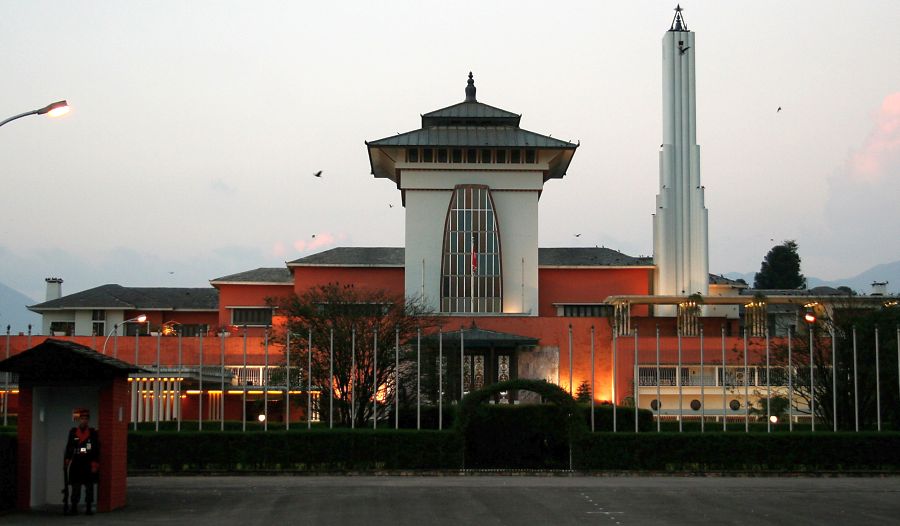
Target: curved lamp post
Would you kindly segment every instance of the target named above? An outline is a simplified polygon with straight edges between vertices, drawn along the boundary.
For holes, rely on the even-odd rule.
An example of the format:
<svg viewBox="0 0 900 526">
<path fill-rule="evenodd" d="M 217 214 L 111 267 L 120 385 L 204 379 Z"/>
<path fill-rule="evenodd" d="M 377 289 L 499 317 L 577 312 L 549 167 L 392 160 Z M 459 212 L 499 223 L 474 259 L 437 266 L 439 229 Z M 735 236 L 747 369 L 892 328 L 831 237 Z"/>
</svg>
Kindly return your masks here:
<svg viewBox="0 0 900 526">
<path fill-rule="evenodd" d="M 0 127 L 14 120 L 27 116 L 36 114 L 39 115 L 47 114 L 52 117 L 59 116 L 69 112 L 70 108 L 65 100 L 52 103 L 42 108 L 26 112 L 13 116 L 2 121 L 0 121 Z"/>
<path fill-rule="evenodd" d="M 104 341 L 102 349 L 101 354 L 105 354 L 105 349 L 108 342 L 111 336 L 116 333 L 120 324 L 116 323 L 113 328 L 107 336 Z M 122 322 L 122 326 L 126 323 L 133 322 L 143 323 L 147 321 L 147 316 L 143 314 L 140 315 Z"/>
</svg>

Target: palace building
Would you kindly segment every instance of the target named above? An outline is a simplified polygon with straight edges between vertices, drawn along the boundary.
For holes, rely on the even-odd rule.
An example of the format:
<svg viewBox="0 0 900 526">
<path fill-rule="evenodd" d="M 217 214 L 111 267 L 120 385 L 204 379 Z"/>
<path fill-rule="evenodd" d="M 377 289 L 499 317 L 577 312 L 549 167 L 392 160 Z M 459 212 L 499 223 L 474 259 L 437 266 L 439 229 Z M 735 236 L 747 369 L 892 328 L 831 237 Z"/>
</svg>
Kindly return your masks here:
<svg viewBox="0 0 900 526">
<path fill-rule="evenodd" d="M 522 128 L 522 115 L 479 101 L 473 75 L 469 73 L 462 101 L 421 115 L 421 128 L 365 143 L 373 176 L 396 185 L 405 210 L 405 245 L 401 247 L 339 247 L 296 259 L 279 268 L 260 268 L 210 280 L 211 288 L 186 289 L 103 286 L 69 295 L 61 295 L 61 279 L 48 279 L 48 300 L 28 308 L 43 315 L 43 334 L 75 337 L 109 353 L 108 336 L 138 357 L 139 334 L 179 334 L 186 339 L 230 333 L 222 347 L 222 377 L 200 388 L 201 369 L 158 372 L 150 377 L 175 382 L 172 414 L 213 408 L 212 394 L 226 396 L 230 387 L 207 393 L 211 383 L 227 381 L 246 398 L 248 385 L 259 387 L 276 358 L 263 360 L 259 341 L 247 351 L 246 336 L 262 339 L 279 314 L 266 300 L 334 282 L 415 299 L 442 318 L 448 345 L 463 346 L 466 358 L 465 391 L 510 378 L 545 379 L 573 392 L 583 382 L 592 382 L 594 400 L 636 404 L 662 415 L 706 414 L 723 418 L 743 414 L 756 397 L 746 387 L 760 385 L 761 339 L 744 348 L 743 335 L 762 337 L 768 322 L 743 283 L 709 274 L 708 231 L 697 136 L 695 82 L 698 43 L 679 10 L 662 40 L 663 106 L 659 183 L 653 218 L 653 258 L 636 257 L 605 248 L 539 247 L 540 198 L 546 181 L 565 177 L 580 145 Z M 813 295 L 770 296 L 769 303 L 785 305 L 795 316 Z M 153 340 L 142 345 L 148 359 L 135 358 L 143 365 L 153 363 Z M 217 341 L 209 338 L 207 363 L 217 360 Z M 140 413 L 140 395 L 134 395 L 133 414 Z M 175 349 L 170 343 L 163 352 L 173 361 Z M 149 317 L 143 324 L 131 320 L 141 314 Z"/>
</svg>

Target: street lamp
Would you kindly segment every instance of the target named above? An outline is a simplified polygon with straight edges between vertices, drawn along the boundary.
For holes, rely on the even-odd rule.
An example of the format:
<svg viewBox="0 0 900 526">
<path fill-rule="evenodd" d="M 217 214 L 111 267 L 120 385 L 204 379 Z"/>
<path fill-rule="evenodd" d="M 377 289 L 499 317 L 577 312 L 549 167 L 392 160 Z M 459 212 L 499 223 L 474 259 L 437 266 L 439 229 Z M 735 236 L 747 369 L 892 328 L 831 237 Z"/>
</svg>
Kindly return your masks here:
<svg viewBox="0 0 900 526">
<path fill-rule="evenodd" d="M 108 342 L 110 338 L 113 334 L 117 332 L 119 325 L 120 324 L 116 323 L 113 328 L 107 336 L 104 341 L 102 349 L 101 354 L 105 354 L 105 349 Z M 125 323 L 134 322 L 143 323 L 147 320 L 147 316 L 144 314 L 140 315 L 122 322 L 123 326 Z"/>
<path fill-rule="evenodd" d="M 2 126 L 14 120 L 31 115 L 41 115 L 46 114 L 53 118 L 69 112 L 70 108 L 65 100 L 52 103 L 42 108 L 22 113 L 3 120 L 0 124 Z"/>
<path fill-rule="evenodd" d="M 803 319 L 808 323 L 809 343 L 809 365 L 810 387 L 810 404 L 811 430 L 815 433 L 815 394 L 814 365 L 814 331 L 817 318 L 811 305 L 805 314 Z"/>
</svg>

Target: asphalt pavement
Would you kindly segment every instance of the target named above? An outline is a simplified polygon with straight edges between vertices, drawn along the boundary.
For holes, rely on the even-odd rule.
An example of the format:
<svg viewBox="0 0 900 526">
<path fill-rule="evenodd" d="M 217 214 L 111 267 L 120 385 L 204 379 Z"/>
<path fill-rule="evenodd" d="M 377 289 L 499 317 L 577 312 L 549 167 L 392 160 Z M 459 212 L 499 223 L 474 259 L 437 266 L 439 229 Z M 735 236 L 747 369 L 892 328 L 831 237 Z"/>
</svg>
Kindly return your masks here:
<svg viewBox="0 0 900 526">
<path fill-rule="evenodd" d="M 127 508 L 92 516 L 62 517 L 61 505 L 44 510 L 0 515 L 0 524 L 86 524 L 291 525 L 496 525 L 636 525 L 759 524 L 763 525 L 900 524 L 900 477 L 757 477 L 448 475 L 444 476 L 258 476 L 130 477 Z"/>
</svg>

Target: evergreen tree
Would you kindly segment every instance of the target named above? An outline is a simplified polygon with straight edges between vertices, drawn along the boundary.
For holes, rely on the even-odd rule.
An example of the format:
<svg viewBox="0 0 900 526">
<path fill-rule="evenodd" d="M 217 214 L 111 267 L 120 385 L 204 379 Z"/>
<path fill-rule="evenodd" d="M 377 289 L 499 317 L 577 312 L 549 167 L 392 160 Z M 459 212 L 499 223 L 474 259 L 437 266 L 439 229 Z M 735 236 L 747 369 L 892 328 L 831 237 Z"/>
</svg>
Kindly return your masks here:
<svg viewBox="0 0 900 526">
<path fill-rule="evenodd" d="M 754 288 L 761 289 L 798 289 L 806 287 L 806 279 L 800 272 L 801 259 L 798 253 L 798 244 L 793 240 L 786 240 L 782 244 L 774 246 L 767 254 L 762 262 L 760 271 L 755 274 Z"/>
<path fill-rule="evenodd" d="M 577 388 L 575 397 L 577 402 L 590 402 L 591 398 L 591 390 L 590 386 L 587 381 L 582 381 Z"/>
</svg>

